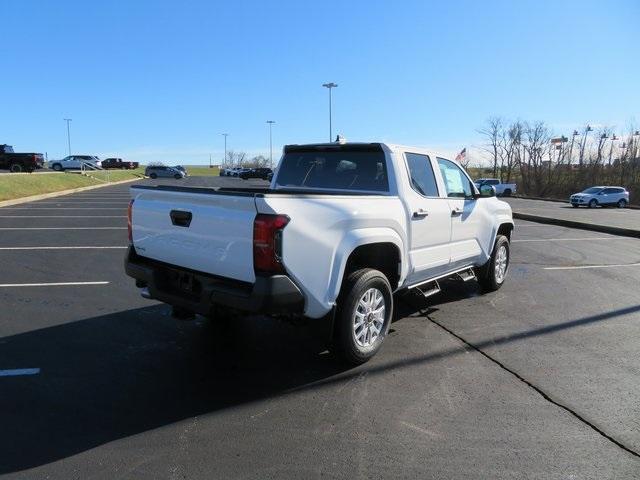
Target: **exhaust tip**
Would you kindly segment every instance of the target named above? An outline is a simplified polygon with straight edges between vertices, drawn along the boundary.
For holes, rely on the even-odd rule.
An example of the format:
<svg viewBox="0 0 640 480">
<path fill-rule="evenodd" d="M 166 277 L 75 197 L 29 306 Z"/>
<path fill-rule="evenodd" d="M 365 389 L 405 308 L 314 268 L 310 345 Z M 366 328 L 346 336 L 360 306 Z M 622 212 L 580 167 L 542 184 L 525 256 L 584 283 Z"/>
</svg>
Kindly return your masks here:
<svg viewBox="0 0 640 480">
<path fill-rule="evenodd" d="M 152 299 L 152 297 L 147 287 L 145 287 L 140 289 L 140 294 L 143 298 L 148 299 Z"/>
</svg>

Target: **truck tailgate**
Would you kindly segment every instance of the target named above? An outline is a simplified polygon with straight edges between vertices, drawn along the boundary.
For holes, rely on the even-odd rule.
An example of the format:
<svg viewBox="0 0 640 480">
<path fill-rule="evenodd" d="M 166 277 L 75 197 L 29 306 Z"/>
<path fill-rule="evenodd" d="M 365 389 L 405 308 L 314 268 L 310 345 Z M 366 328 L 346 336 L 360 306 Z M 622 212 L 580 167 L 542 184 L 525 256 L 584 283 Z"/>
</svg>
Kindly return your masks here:
<svg viewBox="0 0 640 480">
<path fill-rule="evenodd" d="M 246 282 L 255 282 L 253 263 L 253 224 L 256 213 L 254 195 L 238 193 L 199 192 L 195 189 L 181 188 L 176 190 L 132 187 L 132 195 L 135 200 L 132 212 L 132 223 L 133 245 L 138 255 L 180 267 Z"/>
</svg>

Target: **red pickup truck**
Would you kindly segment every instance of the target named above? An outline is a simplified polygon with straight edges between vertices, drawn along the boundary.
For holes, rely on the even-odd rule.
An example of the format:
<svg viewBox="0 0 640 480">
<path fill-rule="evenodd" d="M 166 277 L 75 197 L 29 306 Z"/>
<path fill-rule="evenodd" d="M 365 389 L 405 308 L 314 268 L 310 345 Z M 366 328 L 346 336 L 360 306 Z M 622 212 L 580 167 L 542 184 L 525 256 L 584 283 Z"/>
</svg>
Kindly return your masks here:
<svg viewBox="0 0 640 480">
<path fill-rule="evenodd" d="M 44 158 L 42 154 L 38 153 L 15 153 L 12 146 L 4 144 L 0 144 L 0 169 L 7 169 L 12 172 L 31 172 L 38 168 L 42 168 L 44 163 Z"/>
</svg>

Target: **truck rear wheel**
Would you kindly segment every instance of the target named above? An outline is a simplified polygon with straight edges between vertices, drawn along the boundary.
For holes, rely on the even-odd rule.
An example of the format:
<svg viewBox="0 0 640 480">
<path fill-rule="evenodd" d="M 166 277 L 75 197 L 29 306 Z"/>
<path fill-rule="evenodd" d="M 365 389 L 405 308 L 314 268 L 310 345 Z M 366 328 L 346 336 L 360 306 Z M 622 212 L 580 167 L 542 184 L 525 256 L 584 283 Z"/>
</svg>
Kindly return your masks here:
<svg viewBox="0 0 640 480">
<path fill-rule="evenodd" d="M 509 266 L 510 254 L 509 239 L 503 235 L 498 235 L 496 239 L 491 257 L 484 265 L 476 270 L 476 276 L 479 284 L 483 292 L 489 292 L 498 290 L 504 284 Z"/>
<path fill-rule="evenodd" d="M 338 301 L 335 319 L 334 344 L 332 349 L 345 361 L 355 365 L 364 363 L 374 356 L 380 348 L 387 334 L 393 313 L 393 299 L 391 287 L 385 275 L 378 270 L 367 268 L 352 272 L 343 283 L 342 290 Z"/>
<path fill-rule="evenodd" d="M 10 165 L 10 172 L 18 173 L 23 171 L 23 167 L 22 165 L 17 163 L 14 163 Z"/>
</svg>

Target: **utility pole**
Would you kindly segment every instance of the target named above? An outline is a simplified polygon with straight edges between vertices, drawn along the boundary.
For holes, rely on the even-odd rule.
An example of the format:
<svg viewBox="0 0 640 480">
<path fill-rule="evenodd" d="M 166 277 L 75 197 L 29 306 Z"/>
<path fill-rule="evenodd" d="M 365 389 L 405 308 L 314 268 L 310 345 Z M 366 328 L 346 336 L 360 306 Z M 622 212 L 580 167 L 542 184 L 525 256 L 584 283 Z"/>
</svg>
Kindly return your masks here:
<svg viewBox="0 0 640 480">
<path fill-rule="evenodd" d="M 224 136 L 224 157 L 223 164 L 226 165 L 227 161 L 227 136 L 230 134 L 226 133 L 223 133 L 220 135 Z"/>
<path fill-rule="evenodd" d="M 66 122 L 67 128 L 68 149 L 68 154 L 70 157 L 71 153 L 71 149 L 70 134 L 70 122 L 73 120 L 69 118 L 67 118 L 62 119 Z"/>
<path fill-rule="evenodd" d="M 333 137 L 332 136 L 332 89 L 338 87 L 338 84 L 331 82 L 330 83 L 326 83 L 322 85 L 323 87 L 328 88 L 329 92 L 329 133 L 330 131 L 329 138 L 329 142 L 331 142 Z"/>
<path fill-rule="evenodd" d="M 270 168 L 273 168 L 272 151 L 272 125 L 276 123 L 276 122 L 272 120 L 269 120 L 265 122 L 270 125 L 269 126 L 269 132 L 270 158 L 269 156 L 270 164 Z"/>
</svg>

